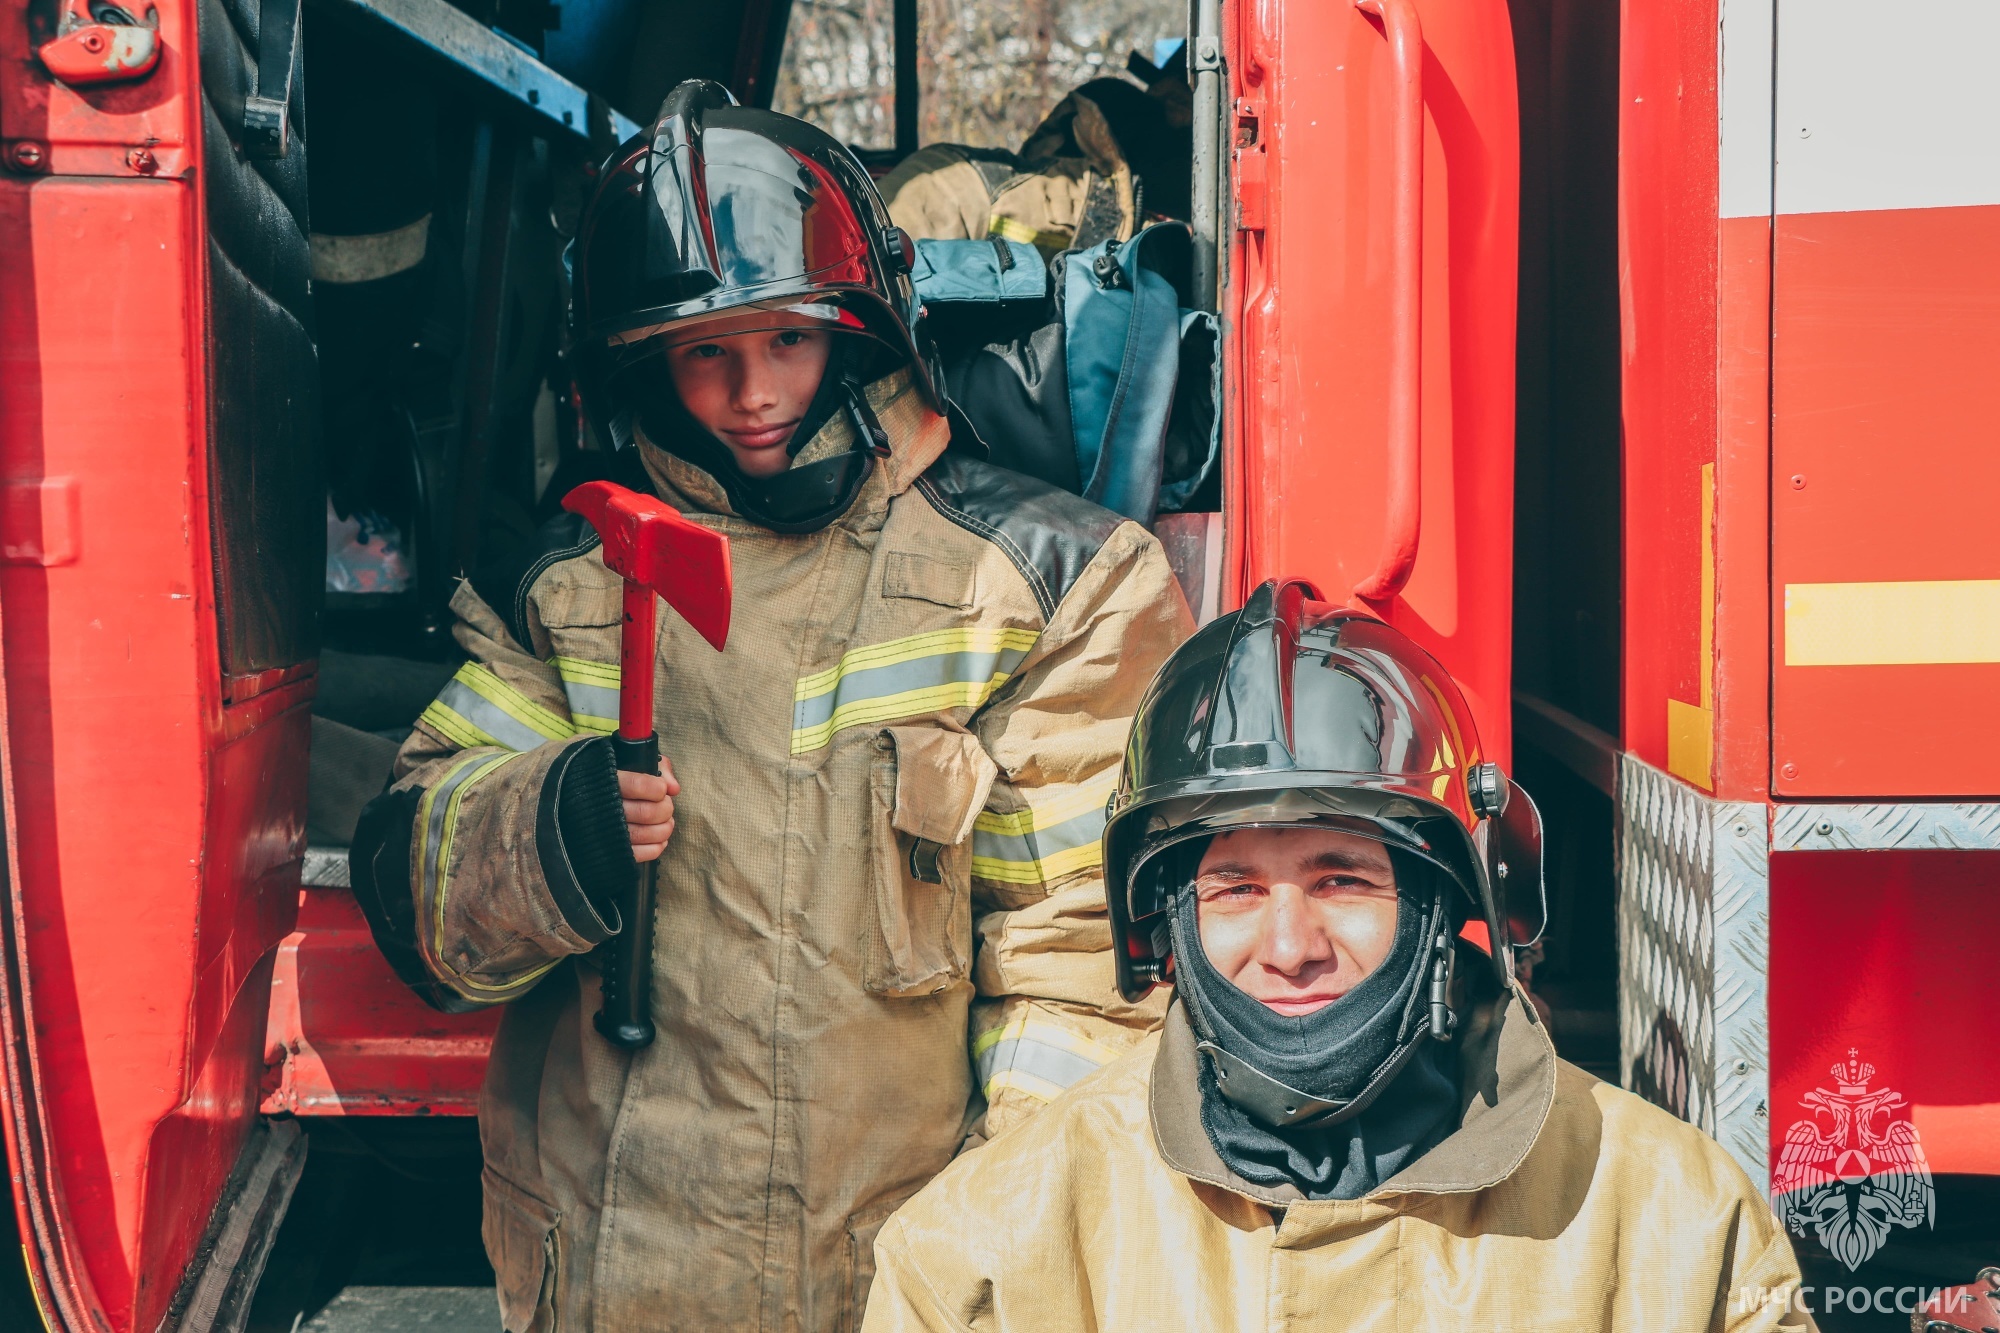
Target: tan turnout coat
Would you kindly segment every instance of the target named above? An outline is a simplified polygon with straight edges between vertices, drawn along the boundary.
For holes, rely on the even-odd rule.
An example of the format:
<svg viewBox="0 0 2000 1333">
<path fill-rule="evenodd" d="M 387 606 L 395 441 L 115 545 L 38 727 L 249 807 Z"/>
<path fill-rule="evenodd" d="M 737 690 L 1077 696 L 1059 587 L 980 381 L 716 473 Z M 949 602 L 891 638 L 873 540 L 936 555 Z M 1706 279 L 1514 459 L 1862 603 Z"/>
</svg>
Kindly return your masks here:
<svg viewBox="0 0 2000 1333">
<path fill-rule="evenodd" d="M 561 748 L 615 726 L 621 588 L 588 531 L 529 566 L 512 587 L 463 585 L 453 605 L 470 662 L 427 712 L 398 759 L 399 788 L 423 789 L 411 833 L 410 880 L 423 963 L 456 997 L 508 1004 L 482 1099 L 486 1235 L 508 1330 L 847 1329 L 859 1324 L 878 1227 L 968 1141 L 1017 1120 L 1140 1041 L 1162 1011 L 1119 1001 L 1113 985 L 1096 843 L 1131 717 L 1156 668 L 1193 627 L 1161 548 L 1141 527 L 1031 480 L 944 453 L 949 431 L 899 374 L 867 390 L 892 441 L 846 514 L 816 534 L 781 536 L 734 515 L 709 475 L 642 442 L 644 464 L 661 496 L 731 539 L 735 601 L 727 650 L 715 653 L 678 617 L 662 615 L 656 660 L 658 733 L 683 787 L 673 840 L 659 864 L 652 1047 L 628 1056 L 593 1033 L 597 971 L 584 955 L 609 932 L 585 903 L 552 888 L 540 867 L 535 821 L 542 779 Z M 836 418 L 800 454 L 804 462 L 849 447 L 849 426 Z"/>
<path fill-rule="evenodd" d="M 1358 1200 L 1314 1202 L 1252 1185 L 1228 1170 L 1201 1129 L 1193 1034 L 1177 1006 L 1158 1039 L 1071 1091 L 1032 1123 L 956 1161 L 888 1224 L 877 1243 L 878 1273 L 866 1320 L 867 1333 L 1069 1333 L 1074 1330 L 1323 1330 L 1562 1333 L 1748 1333 L 1813 1327 L 1787 1300 L 1800 1275 L 1786 1235 L 1745 1175 L 1715 1142 L 1680 1120 L 1563 1062 L 1519 999 L 1478 1013 L 1461 1047 L 1466 1109 L 1459 1130 L 1375 1191 Z"/>
</svg>

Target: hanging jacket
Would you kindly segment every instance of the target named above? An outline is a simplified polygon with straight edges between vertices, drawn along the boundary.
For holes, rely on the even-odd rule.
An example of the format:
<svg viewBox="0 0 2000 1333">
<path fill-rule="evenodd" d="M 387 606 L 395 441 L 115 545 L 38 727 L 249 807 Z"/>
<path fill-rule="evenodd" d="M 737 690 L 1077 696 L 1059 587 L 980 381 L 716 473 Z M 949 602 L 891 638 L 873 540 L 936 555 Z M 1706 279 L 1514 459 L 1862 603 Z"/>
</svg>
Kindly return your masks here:
<svg viewBox="0 0 2000 1333">
<path fill-rule="evenodd" d="M 594 1034 L 598 977 L 588 951 L 610 932 L 564 861 L 546 797 L 566 754 L 615 726 L 621 584 L 578 519 L 521 572 L 464 584 L 453 603 L 470 661 L 425 714 L 356 845 L 357 883 L 392 936 L 405 920 L 422 976 L 448 1004 L 508 1002 L 481 1101 L 487 1239 L 507 1330 L 844 1329 L 856 1327 L 870 1281 L 875 1229 L 971 1139 L 1004 1129 L 1141 1040 L 1161 1006 L 1119 1001 L 1109 959 L 1097 841 L 1130 719 L 1155 669 L 1192 627 L 1161 548 L 1143 529 L 1067 494 L 945 450 L 949 431 L 898 372 L 866 390 L 890 442 L 847 512 L 817 533 L 781 536 L 734 515 L 713 477 L 641 440 L 646 475 L 662 498 L 732 542 L 732 636 L 719 654 L 670 613 L 660 618 L 655 722 L 682 788 L 673 838 L 658 864 L 653 1046 L 629 1055 Z M 797 456 L 804 463 L 851 447 L 846 416 L 833 418 Z"/>
<path fill-rule="evenodd" d="M 1733 1333 L 1814 1327 L 1790 1302 L 1801 1274 L 1784 1231 L 1741 1170 L 1714 1141 L 1675 1117 L 1560 1060 L 1519 995 L 1475 1012 L 1459 1047 L 1465 1108 L 1457 1131 L 1375 1190 L 1353 1201 L 1305 1201 L 1294 1188 L 1260 1189 L 1230 1172 L 1202 1129 L 1193 1032 L 1175 1005 L 1158 1040 L 1072 1091 L 1031 1123 L 953 1164 L 882 1229 L 867 1333 L 1065 1333 L 1069 1330 L 1341 1330 L 1345 1333 L 1533 1329 L 1540 1333 Z"/>
</svg>

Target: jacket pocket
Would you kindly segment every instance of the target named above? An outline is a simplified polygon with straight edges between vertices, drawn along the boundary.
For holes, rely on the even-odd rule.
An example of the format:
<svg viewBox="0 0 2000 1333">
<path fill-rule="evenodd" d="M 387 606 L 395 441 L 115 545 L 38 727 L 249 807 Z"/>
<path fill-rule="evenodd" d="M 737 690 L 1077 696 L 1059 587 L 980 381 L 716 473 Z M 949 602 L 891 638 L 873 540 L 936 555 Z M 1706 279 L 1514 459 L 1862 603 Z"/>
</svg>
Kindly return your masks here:
<svg viewBox="0 0 2000 1333">
<path fill-rule="evenodd" d="M 936 727 L 891 727 L 879 733 L 871 767 L 871 911 L 863 947 L 864 986 L 870 993 L 901 997 L 934 994 L 967 974 L 971 948 L 969 835 L 998 770 L 973 736 Z"/>
<path fill-rule="evenodd" d="M 508 1333 L 556 1333 L 558 1296 L 562 1278 L 562 1255 L 559 1211 L 521 1190 L 488 1168 L 482 1171 L 482 1239 L 494 1268 L 502 1323 Z"/>
<path fill-rule="evenodd" d="M 913 1195 L 905 1194 L 885 1203 L 876 1204 L 852 1214 L 847 1221 L 848 1274 L 846 1307 L 840 1327 L 848 1333 L 853 1333 L 861 1327 L 875 1271 L 874 1244 L 885 1222 Z"/>
</svg>

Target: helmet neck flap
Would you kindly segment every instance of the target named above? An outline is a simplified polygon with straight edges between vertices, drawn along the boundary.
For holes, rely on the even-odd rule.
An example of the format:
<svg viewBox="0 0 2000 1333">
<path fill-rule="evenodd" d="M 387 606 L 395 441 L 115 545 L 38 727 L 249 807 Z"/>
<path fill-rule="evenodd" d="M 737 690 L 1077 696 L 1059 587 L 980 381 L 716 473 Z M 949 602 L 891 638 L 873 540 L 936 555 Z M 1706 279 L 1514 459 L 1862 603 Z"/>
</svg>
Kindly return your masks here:
<svg viewBox="0 0 2000 1333">
<path fill-rule="evenodd" d="M 1446 1040 L 1457 1026 L 1448 1004 L 1458 896 L 1443 873 L 1419 857 L 1391 847 L 1398 888 L 1396 933 L 1389 953 L 1377 969 L 1344 996 L 1312 1014 L 1286 1017 L 1268 1008 L 1216 971 L 1201 941 L 1193 882 L 1205 837 L 1171 850 L 1184 886 L 1168 900 L 1177 993 L 1197 1041 L 1203 1129 L 1223 1160 L 1241 1178 L 1264 1187 L 1292 1186 L 1311 1199 L 1352 1199 L 1370 1191 L 1435 1145 L 1454 1126 L 1459 1105 L 1454 1053 Z"/>
<path fill-rule="evenodd" d="M 819 387 L 786 449 L 793 461 L 836 415 L 844 414 L 852 428 L 853 444 L 847 451 L 795 465 L 770 477 L 751 477 L 739 470 L 729 449 L 685 410 L 663 367 L 645 381 L 647 388 L 636 394 L 640 424 L 650 442 L 708 473 L 721 486 L 735 513 L 775 532 L 800 535 L 824 529 L 851 506 L 877 457 L 888 455 L 891 442 L 869 402 L 858 369 L 870 351 L 848 336 L 836 334 Z"/>
<path fill-rule="evenodd" d="M 1270 1128 L 1286 1129 L 1337 1124 L 1361 1114 L 1399 1073 L 1427 1038 L 1449 1040 L 1456 1025 L 1448 999 L 1455 929 L 1452 899 L 1441 874 L 1419 857 L 1391 848 L 1398 887 L 1396 931 L 1390 952 L 1374 972 L 1338 1000 L 1308 1015 L 1286 1016 L 1273 1011 L 1217 972 L 1201 944 L 1193 886 L 1202 838 L 1189 856 L 1174 848 L 1183 887 L 1168 900 L 1177 989 L 1222 1097 Z"/>
</svg>

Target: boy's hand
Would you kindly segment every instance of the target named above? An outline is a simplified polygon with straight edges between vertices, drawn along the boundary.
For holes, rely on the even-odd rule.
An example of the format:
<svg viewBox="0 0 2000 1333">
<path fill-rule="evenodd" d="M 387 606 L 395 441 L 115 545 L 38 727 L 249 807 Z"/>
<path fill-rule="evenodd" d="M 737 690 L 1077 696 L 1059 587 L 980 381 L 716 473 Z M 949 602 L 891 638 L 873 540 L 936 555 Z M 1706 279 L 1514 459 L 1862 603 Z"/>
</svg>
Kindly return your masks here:
<svg viewBox="0 0 2000 1333">
<path fill-rule="evenodd" d="M 657 859 L 663 852 L 675 828 L 673 797 L 679 794 L 680 786 L 674 776 L 670 762 L 662 759 L 662 776 L 624 771 L 618 773 L 620 793 L 634 858 L 642 863 Z"/>
</svg>

